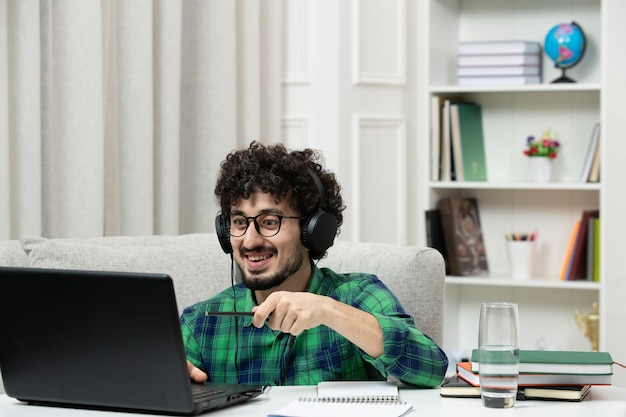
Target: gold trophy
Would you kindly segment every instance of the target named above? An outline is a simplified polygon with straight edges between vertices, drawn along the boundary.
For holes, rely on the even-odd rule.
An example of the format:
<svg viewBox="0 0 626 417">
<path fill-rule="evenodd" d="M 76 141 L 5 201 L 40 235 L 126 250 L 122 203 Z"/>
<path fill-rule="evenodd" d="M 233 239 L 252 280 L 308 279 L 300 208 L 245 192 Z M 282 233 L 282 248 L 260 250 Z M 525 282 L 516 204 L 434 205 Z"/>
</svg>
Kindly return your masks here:
<svg viewBox="0 0 626 417">
<path fill-rule="evenodd" d="M 578 310 L 575 311 L 575 317 L 577 325 L 583 332 L 584 335 L 591 341 L 592 351 L 598 351 L 599 343 L 599 314 L 598 303 L 594 302 L 592 305 L 592 312 L 586 315 L 585 315 Z"/>
</svg>

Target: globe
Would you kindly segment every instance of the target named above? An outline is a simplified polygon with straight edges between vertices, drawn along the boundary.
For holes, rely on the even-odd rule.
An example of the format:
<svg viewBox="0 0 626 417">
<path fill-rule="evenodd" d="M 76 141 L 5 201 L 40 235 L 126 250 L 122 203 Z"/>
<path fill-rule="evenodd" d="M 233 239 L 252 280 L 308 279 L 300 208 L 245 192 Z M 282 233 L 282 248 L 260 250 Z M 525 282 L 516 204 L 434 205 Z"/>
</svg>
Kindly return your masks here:
<svg viewBox="0 0 626 417">
<path fill-rule="evenodd" d="M 551 28 L 547 34 L 544 43 L 544 51 L 554 63 L 556 67 L 562 70 L 562 75 L 558 78 L 552 81 L 552 83 L 571 82 L 576 82 L 565 75 L 565 70 L 572 67 L 580 62 L 584 54 L 586 42 L 584 33 L 579 25 L 575 22 L 558 24 Z"/>
</svg>

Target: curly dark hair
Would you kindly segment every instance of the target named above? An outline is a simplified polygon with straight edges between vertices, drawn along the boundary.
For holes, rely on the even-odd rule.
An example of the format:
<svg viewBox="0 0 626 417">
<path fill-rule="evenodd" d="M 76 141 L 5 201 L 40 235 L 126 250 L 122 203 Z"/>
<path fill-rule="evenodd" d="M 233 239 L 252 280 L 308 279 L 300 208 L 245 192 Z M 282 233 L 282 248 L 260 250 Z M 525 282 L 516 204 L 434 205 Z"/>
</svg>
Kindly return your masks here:
<svg viewBox="0 0 626 417">
<path fill-rule="evenodd" d="M 343 220 L 342 212 L 345 208 L 338 183 L 334 173 L 324 170 L 321 164 L 322 156 L 319 151 L 308 149 L 288 151 L 283 144 L 266 145 L 253 141 L 247 149 L 236 150 L 227 155 L 221 166 L 214 192 L 223 216 L 229 216 L 232 206 L 242 199 L 246 199 L 256 192 L 268 193 L 274 196 L 277 203 L 288 197 L 289 207 L 297 211 L 299 215 L 306 218 L 314 214 L 320 207 L 320 198 L 318 189 L 312 177 L 307 171 L 311 169 L 316 173 L 322 184 L 324 191 L 323 199 L 326 203 L 325 210 L 334 215 L 337 221 L 337 235 Z M 312 259 L 321 259 L 326 252 L 309 251 Z"/>
</svg>

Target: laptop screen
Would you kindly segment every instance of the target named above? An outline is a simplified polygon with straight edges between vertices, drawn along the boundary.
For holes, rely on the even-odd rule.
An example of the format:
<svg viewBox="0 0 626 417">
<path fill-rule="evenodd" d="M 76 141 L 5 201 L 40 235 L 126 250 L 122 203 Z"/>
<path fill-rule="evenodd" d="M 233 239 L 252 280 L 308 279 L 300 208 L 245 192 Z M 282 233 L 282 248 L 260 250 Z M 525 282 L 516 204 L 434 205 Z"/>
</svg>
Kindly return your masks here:
<svg viewBox="0 0 626 417">
<path fill-rule="evenodd" d="M 7 395 L 25 401 L 43 403 L 57 403 L 95 407 L 131 409 L 179 413 L 192 413 L 194 409 L 172 280 L 169 276 L 162 274 L 76 271 L 21 268 L 0 268 L 0 365 Z"/>
</svg>

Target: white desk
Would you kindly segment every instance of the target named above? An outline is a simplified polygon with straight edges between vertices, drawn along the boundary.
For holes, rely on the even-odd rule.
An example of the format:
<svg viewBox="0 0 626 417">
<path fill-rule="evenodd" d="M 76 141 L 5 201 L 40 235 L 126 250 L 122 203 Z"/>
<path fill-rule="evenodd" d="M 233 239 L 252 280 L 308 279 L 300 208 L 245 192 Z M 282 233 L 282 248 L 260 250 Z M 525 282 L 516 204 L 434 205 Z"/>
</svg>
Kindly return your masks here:
<svg viewBox="0 0 626 417">
<path fill-rule="evenodd" d="M 554 417 L 558 416 L 579 417 L 601 417 L 626 416 L 626 388 L 594 386 L 584 402 L 518 401 L 513 409 L 503 410 L 482 408 L 480 399 L 462 398 L 440 398 L 438 389 L 423 390 L 400 388 L 401 399 L 412 403 L 414 409 L 408 416 L 448 416 L 452 417 L 495 416 L 513 416 Z M 247 417 L 264 417 L 269 413 L 277 410 L 298 397 L 315 397 L 315 386 L 296 386 L 294 387 L 274 387 L 264 394 L 243 404 L 233 406 L 205 414 L 206 417 L 222 417 L 226 416 Z M 143 416 L 146 414 L 136 414 L 35 406 L 25 404 L 4 395 L 0 395 L 0 417 L 104 417 Z"/>
</svg>

